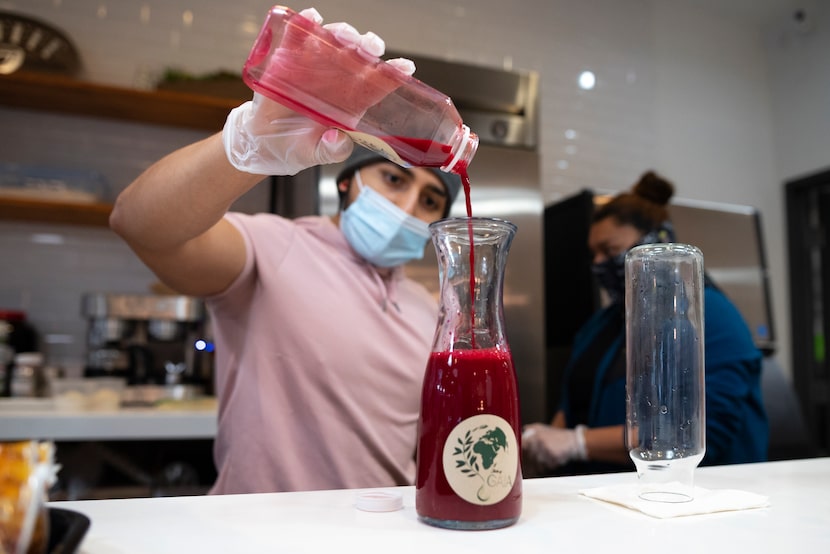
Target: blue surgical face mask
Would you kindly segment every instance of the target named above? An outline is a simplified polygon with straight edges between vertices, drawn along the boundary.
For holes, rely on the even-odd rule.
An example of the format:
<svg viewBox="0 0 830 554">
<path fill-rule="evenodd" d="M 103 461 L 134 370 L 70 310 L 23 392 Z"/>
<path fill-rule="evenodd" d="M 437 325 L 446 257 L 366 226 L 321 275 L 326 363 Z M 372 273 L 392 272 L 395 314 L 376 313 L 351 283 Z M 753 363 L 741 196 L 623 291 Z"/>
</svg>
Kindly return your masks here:
<svg viewBox="0 0 830 554">
<path fill-rule="evenodd" d="M 350 245 L 355 251 L 372 264 L 381 267 L 393 267 L 423 257 L 425 246 L 430 236 L 427 223 L 408 214 L 375 190 L 364 185 L 358 170 L 354 176 L 360 192 L 354 202 L 341 213 L 340 220 L 340 227 Z"/>
</svg>

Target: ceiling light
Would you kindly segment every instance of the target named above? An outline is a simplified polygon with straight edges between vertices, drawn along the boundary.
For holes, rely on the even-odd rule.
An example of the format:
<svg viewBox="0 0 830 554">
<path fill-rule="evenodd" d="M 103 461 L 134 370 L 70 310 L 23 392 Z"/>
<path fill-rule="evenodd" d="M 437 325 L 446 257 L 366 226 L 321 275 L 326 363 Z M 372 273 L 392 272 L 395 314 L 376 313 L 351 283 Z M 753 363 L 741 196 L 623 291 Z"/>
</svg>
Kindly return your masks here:
<svg viewBox="0 0 830 554">
<path fill-rule="evenodd" d="M 587 70 L 582 72 L 579 76 L 578 81 L 580 88 L 585 90 L 589 90 L 593 89 L 596 83 L 596 77 L 593 72 Z"/>
</svg>

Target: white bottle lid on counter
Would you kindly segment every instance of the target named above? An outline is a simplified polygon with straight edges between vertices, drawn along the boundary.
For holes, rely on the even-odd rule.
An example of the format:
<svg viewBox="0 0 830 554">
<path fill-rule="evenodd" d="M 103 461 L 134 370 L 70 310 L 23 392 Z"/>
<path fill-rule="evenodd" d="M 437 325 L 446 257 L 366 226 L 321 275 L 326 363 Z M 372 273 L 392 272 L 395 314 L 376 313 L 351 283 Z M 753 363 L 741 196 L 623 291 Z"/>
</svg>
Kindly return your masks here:
<svg viewBox="0 0 830 554">
<path fill-rule="evenodd" d="M 400 510 L 403 506 L 402 494 L 390 491 L 365 491 L 357 494 L 356 498 L 355 507 L 363 511 L 378 512 L 386 512 Z"/>
</svg>

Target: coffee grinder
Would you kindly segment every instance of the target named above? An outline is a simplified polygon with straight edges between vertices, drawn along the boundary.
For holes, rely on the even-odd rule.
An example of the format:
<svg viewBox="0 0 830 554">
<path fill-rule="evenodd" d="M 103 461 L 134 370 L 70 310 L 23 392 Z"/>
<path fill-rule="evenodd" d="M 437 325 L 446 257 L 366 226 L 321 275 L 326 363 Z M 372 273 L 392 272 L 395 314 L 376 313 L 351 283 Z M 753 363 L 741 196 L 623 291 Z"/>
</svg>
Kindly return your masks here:
<svg viewBox="0 0 830 554">
<path fill-rule="evenodd" d="M 86 377 L 124 377 L 129 385 L 167 385 L 190 384 L 201 386 L 206 393 L 212 389 L 213 369 L 213 342 L 210 334 L 207 313 L 203 302 L 197 298 L 179 295 L 157 295 L 89 293 L 82 298 L 82 315 L 88 319 Z"/>
</svg>

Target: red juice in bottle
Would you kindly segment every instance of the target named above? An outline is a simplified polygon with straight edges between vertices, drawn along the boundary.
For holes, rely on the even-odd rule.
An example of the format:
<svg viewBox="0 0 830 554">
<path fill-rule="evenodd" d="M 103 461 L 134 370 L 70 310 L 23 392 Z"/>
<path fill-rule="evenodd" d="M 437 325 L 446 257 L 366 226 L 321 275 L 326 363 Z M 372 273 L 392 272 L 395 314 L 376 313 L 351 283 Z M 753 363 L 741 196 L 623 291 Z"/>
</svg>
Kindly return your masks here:
<svg viewBox="0 0 830 554">
<path fill-rule="evenodd" d="M 417 455 L 416 501 L 419 517 L 430 524 L 455 529 L 487 529 L 507 526 L 515 522 L 521 513 L 520 428 L 520 418 L 516 378 L 511 354 L 504 346 L 484 349 L 433 352 L 428 363 L 423 385 L 421 414 Z"/>
<path fill-rule="evenodd" d="M 445 167 L 453 160 L 452 146 L 439 143 L 431 140 L 396 136 L 386 136 L 381 138 L 384 142 L 394 149 L 403 161 L 412 166 L 431 167 Z M 460 164 L 465 162 L 458 162 L 452 171 L 458 173 Z"/>
</svg>

